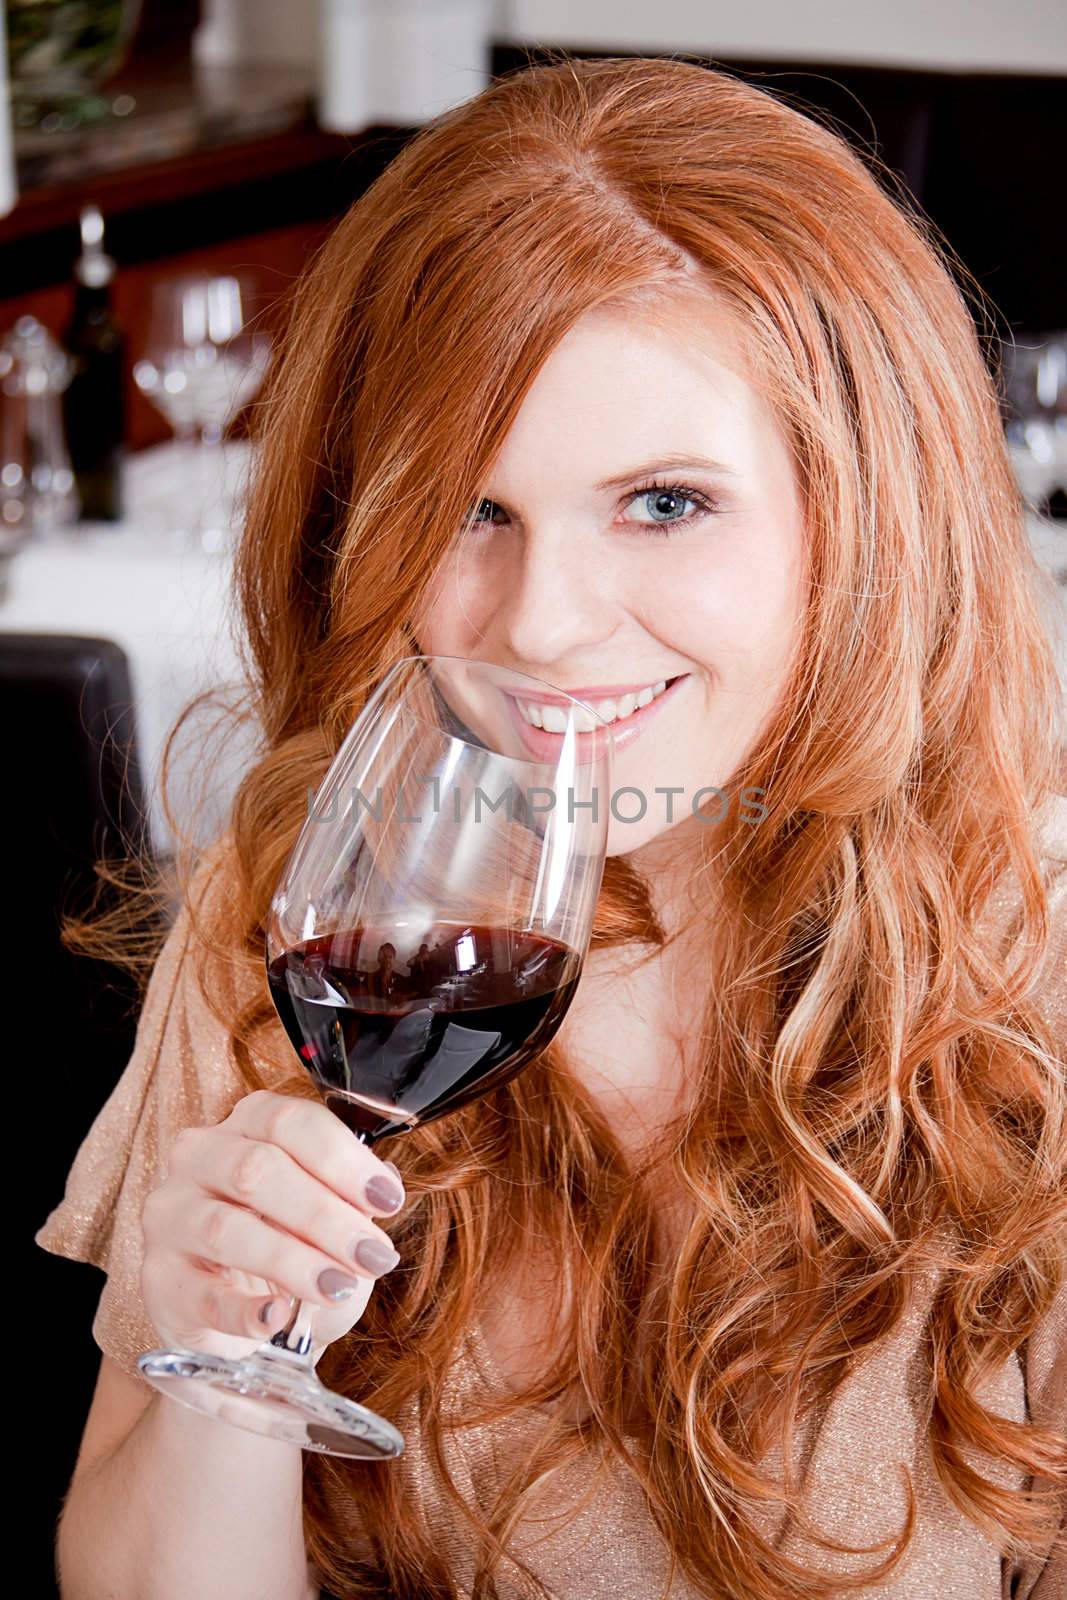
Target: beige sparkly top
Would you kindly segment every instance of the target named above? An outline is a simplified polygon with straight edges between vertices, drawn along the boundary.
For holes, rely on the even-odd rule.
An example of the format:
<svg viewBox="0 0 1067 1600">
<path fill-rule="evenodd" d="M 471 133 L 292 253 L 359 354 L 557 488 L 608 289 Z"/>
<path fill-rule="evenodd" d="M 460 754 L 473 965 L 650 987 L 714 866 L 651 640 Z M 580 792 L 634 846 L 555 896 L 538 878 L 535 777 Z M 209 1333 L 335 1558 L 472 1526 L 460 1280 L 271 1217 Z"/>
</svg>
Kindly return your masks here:
<svg viewBox="0 0 1067 1600">
<path fill-rule="evenodd" d="M 889 1580 L 856 1592 L 873 1600 L 1067 1600 L 1067 1525 L 1043 1554 L 1021 1559 L 1006 1557 L 948 1502 L 934 1474 L 924 1437 L 926 1375 L 923 1329 L 934 1279 L 925 1280 L 903 1321 L 853 1369 L 814 1419 L 801 1418 L 798 1433 L 811 1512 L 823 1530 L 854 1545 L 895 1535 L 906 1510 L 903 1461 L 914 1475 L 918 1518 L 913 1543 Z M 223 1031 L 205 1005 L 188 960 L 189 928 L 184 910 L 179 915 L 154 969 L 130 1062 L 82 1144 L 68 1177 L 64 1198 L 36 1234 L 36 1242 L 51 1252 L 96 1264 L 107 1273 L 92 1331 L 99 1348 L 134 1377 L 138 1355 L 161 1342 L 142 1305 L 139 1282 L 142 1245 L 140 1218 L 145 1194 L 161 1180 L 169 1148 L 180 1128 L 219 1122 L 244 1091 L 228 1058 Z M 639 1484 L 621 1467 L 588 1498 L 589 1474 L 573 1466 L 573 1503 L 565 1481 L 553 1490 L 552 1515 L 588 1500 L 570 1525 L 522 1525 L 510 1542 L 557 1600 L 648 1600 L 661 1594 L 667 1568 L 666 1550 L 643 1502 Z M 982 1398 L 1002 1416 L 1067 1428 L 1067 1290 L 1028 1342 L 989 1378 Z M 1042 826 L 1055 932 L 1034 991 L 1060 1043 L 1067 1041 L 1067 796 L 1055 796 Z M 511 1452 L 537 1417 L 525 1414 L 457 1429 L 449 1435 L 450 1470 L 470 1502 L 484 1505 Z M 395 1416 L 408 1447 L 396 1464 L 409 1494 L 421 1502 L 462 1594 L 470 1596 L 471 1560 L 464 1536 L 421 1447 L 418 1415 Z M 454 1396 L 508 1387 L 476 1326 L 450 1376 Z M 792 1527 L 771 1520 L 766 1532 L 786 1554 L 822 1564 L 854 1561 L 814 1550 Z M 988 911 L 1007 952 L 1014 938 L 1013 896 L 1002 889 Z M 509 1563 L 497 1579 L 502 1600 L 524 1600 L 532 1592 L 519 1567 Z M 336 1508 L 352 1521 L 353 1550 L 366 1547 L 356 1506 Z M 676 1576 L 670 1600 L 696 1600 L 694 1588 Z M 1000 1482 L 1017 1485 L 1025 1481 L 1016 1469 L 1000 1466 Z M 995 1471 L 985 1459 L 971 1463 L 988 1477 Z"/>
</svg>

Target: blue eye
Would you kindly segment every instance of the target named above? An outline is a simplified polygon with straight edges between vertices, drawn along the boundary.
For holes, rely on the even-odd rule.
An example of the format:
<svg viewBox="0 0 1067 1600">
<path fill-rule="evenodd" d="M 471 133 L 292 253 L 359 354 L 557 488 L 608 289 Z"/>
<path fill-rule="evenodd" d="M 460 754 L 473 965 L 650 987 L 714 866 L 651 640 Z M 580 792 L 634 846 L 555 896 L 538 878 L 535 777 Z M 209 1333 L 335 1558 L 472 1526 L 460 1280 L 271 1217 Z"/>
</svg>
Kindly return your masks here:
<svg viewBox="0 0 1067 1600">
<path fill-rule="evenodd" d="M 683 527 L 687 527 L 715 510 L 713 503 L 703 494 L 687 486 L 662 482 L 655 482 L 633 489 L 630 498 L 658 502 L 657 510 L 665 512 L 664 521 L 640 522 L 635 524 L 648 532 L 665 536 Z M 686 515 L 681 515 L 664 506 L 664 502 L 689 502 L 699 509 Z"/>
</svg>

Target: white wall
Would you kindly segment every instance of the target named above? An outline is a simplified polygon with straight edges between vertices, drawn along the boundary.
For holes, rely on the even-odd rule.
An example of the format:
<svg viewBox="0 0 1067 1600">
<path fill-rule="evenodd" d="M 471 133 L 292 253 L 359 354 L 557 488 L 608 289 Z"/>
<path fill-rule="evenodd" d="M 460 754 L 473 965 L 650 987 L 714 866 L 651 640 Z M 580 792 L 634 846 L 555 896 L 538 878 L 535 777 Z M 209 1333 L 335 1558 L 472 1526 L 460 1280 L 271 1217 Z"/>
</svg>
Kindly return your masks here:
<svg viewBox="0 0 1067 1600">
<path fill-rule="evenodd" d="M 881 64 L 964 70 L 996 70 L 1054 74 L 1067 72 L 1067 3 L 1063 0 L 739 0 L 558 0 L 499 0 L 496 36 L 500 41 L 626 51 L 645 50 L 703 53 L 716 57 L 746 57 Z"/>
</svg>

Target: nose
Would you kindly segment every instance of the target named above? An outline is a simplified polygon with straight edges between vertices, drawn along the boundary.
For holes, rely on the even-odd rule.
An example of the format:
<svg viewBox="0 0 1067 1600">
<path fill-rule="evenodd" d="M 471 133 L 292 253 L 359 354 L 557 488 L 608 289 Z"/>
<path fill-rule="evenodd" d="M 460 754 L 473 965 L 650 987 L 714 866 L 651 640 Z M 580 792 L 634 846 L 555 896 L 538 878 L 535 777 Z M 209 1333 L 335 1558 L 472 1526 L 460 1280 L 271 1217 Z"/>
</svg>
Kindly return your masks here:
<svg viewBox="0 0 1067 1600">
<path fill-rule="evenodd" d="M 527 529 L 521 542 L 521 560 L 517 571 L 512 570 L 496 615 L 496 632 L 510 659 L 523 662 L 531 668 L 549 668 L 558 662 L 593 659 L 592 647 L 610 638 L 617 624 L 619 606 L 609 562 L 592 557 L 589 546 L 571 525 Z"/>
</svg>

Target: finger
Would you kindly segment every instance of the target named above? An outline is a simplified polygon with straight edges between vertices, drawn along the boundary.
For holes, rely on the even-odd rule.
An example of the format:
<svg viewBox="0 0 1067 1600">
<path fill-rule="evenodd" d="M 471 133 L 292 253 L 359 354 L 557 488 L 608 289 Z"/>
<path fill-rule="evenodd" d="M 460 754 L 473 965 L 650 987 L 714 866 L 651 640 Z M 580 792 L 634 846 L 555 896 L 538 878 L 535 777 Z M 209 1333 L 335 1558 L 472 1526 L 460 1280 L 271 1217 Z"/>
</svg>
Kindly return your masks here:
<svg viewBox="0 0 1067 1600">
<path fill-rule="evenodd" d="M 191 1187 L 180 1190 L 175 1186 L 175 1202 L 180 1205 L 182 1219 L 180 1235 L 173 1230 L 169 1237 L 170 1248 L 181 1248 L 195 1258 L 270 1280 L 286 1294 L 328 1306 L 357 1293 L 362 1282 L 370 1286 L 388 1269 L 383 1260 L 378 1271 L 363 1253 L 357 1258 L 356 1247 L 367 1241 L 353 1239 L 347 1255 L 328 1253 L 282 1230 L 243 1207 Z"/>
<path fill-rule="evenodd" d="M 175 1176 L 183 1201 L 187 1201 L 186 1187 L 197 1188 L 237 1205 L 339 1261 L 356 1264 L 375 1277 L 391 1270 L 399 1258 L 389 1235 L 362 1210 L 342 1198 L 295 1162 L 282 1147 L 239 1136 L 230 1136 L 217 1129 L 212 1140 L 202 1142 L 190 1155 L 179 1178 Z M 171 1211 L 183 1216 L 177 1201 L 171 1200 Z"/>
<path fill-rule="evenodd" d="M 155 1252 L 145 1258 L 142 1273 L 144 1301 L 153 1321 L 161 1330 L 172 1325 L 174 1341 L 183 1344 L 188 1330 L 209 1329 L 223 1334 L 261 1341 L 284 1327 L 291 1313 L 291 1302 L 282 1294 L 250 1294 L 239 1291 L 222 1278 L 203 1269 L 192 1259 L 174 1252 Z M 180 1307 L 180 1317 L 174 1318 L 174 1306 Z"/>
<path fill-rule="evenodd" d="M 392 1215 L 403 1206 L 406 1196 L 395 1167 L 388 1165 L 364 1144 L 321 1102 L 265 1091 L 254 1091 L 237 1103 L 224 1126 L 251 1139 L 282 1147 L 295 1162 L 341 1196 L 372 1215 Z"/>
</svg>

